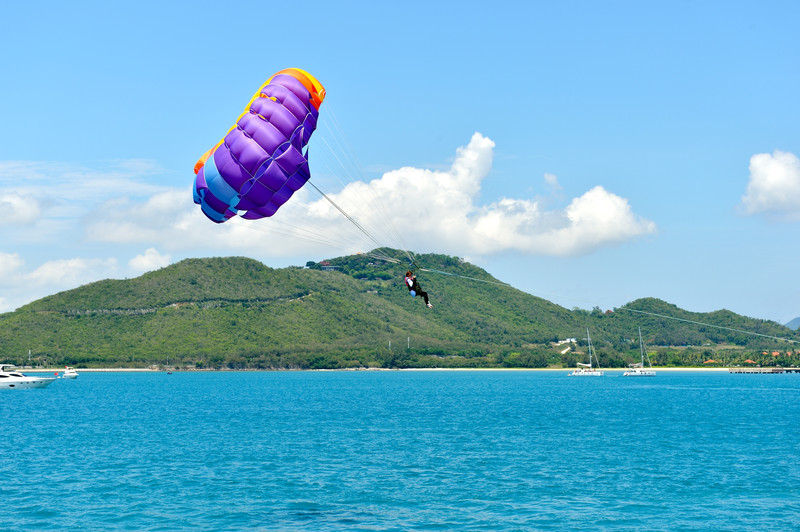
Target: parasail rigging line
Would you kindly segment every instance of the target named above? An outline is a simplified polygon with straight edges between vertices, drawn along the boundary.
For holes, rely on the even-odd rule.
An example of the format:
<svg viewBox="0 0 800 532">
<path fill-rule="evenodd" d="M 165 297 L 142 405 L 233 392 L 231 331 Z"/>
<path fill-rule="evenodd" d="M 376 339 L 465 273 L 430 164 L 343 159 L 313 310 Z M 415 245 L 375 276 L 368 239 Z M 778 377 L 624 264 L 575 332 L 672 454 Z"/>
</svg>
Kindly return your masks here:
<svg viewBox="0 0 800 532">
<path fill-rule="evenodd" d="M 356 220 L 343 209 L 326 194 L 313 183 L 309 180 L 307 183 L 312 187 L 326 200 L 344 216 L 349 221 L 358 229 L 363 233 L 374 243 L 379 247 L 382 247 L 379 241 Z"/>
<path fill-rule="evenodd" d="M 347 136 L 338 121 L 334 102 L 328 101 L 328 106 L 324 118 L 320 120 L 319 138 L 326 147 L 328 152 L 336 162 L 341 172 L 328 168 L 337 179 L 344 189 L 351 183 L 345 183 L 340 175 L 348 176 L 355 175 L 366 186 L 353 186 L 349 188 L 350 192 L 360 197 L 363 204 L 372 206 L 379 215 L 380 225 L 378 230 L 371 228 L 371 233 L 380 233 L 396 248 L 400 248 L 409 260 L 413 262 L 413 258 L 403 237 L 403 233 L 397 227 L 395 223 L 395 217 L 391 216 L 375 186 L 376 181 L 370 182 L 366 176 L 363 168 L 353 150 Z M 330 133 L 330 144 L 326 133 Z M 364 223 L 360 224 L 365 227 Z"/>
<path fill-rule="evenodd" d="M 275 236 L 276 235 L 286 236 L 312 244 L 324 246 L 334 250 L 340 249 L 346 247 L 358 248 L 359 243 L 345 235 L 338 235 L 338 239 L 331 239 L 329 235 L 309 227 L 306 227 L 279 219 L 272 220 L 268 227 L 262 224 L 253 224 L 237 215 L 228 222 L 234 224 L 237 229 L 248 231 L 257 231 L 262 234 Z"/>
<path fill-rule="evenodd" d="M 419 271 L 429 272 L 444 275 L 457 277 L 474 281 L 503 286 L 513 288 L 512 286 L 506 283 L 499 281 L 495 281 L 477 278 L 453 273 L 440 270 L 418 267 Z"/>
<path fill-rule="evenodd" d="M 706 323 L 672 316 L 655 313 L 622 307 L 620 307 L 615 310 L 624 310 L 630 312 L 677 321 L 714 328 L 756 336 L 792 343 L 797 343 L 796 340 L 759 333 L 751 331 Z"/>
<path fill-rule="evenodd" d="M 624 307 L 614 307 L 610 304 L 605 307 L 614 308 L 615 312 L 620 311 L 624 311 L 670 320 L 693 324 L 711 328 L 719 329 L 771 339 L 793 343 L 800 343 L 797 340 L 740 329 L 712 324 L 704 322 L 657 313 Z M 593 303 L 584 299 L 580 299 L 550 292 L 551 293 L 539 293 L 539 297 L 545 296 L 563 299 L 570 299 L 577 302 L 588 304 Z"/>
</svg>

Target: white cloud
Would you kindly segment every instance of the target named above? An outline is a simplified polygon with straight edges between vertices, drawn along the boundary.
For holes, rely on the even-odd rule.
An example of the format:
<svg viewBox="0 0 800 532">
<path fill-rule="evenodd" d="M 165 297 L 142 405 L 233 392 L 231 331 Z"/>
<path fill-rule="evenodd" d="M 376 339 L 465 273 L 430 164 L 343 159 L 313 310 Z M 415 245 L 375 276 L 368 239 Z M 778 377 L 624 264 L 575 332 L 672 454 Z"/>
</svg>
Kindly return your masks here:
<svg viewBox="0 0 800 532">
<path fill-rule="evenodd" d="M 94 240 L 113 243 L 146 243 L 172 250 L 203 250 L 213 253 L 237 251 L 253 256 L 276 257 L 367 251 L 380 245 L 410 249 L 421 252 L 432 251 L 459 255 L 500 253 L 511 250 L 531 254 L 561 256 L 586 254 L 604 246 L 616 244 L 656 230 L 655 224 L 634 214 L 627 200 L 598 186 L 575 199 L 563 210 L 544 210 L 536 200 L 504 198 L 489 205 L 477 205 L 482 182 L 491 172 L 494 142 L 476 132 L 467 146 L 458 149 L 452 165 L 446 171 L 406 167 L 387 172 L 378 180 L 350 182 L 338 192 L 328 192 L 327 196 L 356 221 L 359 227 L 344 217 L 327 199 L 317 197 L 310 187 L 304 187 L 271 218 L 253 221 L 234 219 L 222 224 L 215 224 L 206 219 L 192 202 L 190 191 L 173 189 L 157 193 L 143 203 L 124 198 L 109 199 L 88 217 L 87 235 Z M 552 188 L 561 188 L 555 175 L 546 174 L 545 179 Z M 377 240 L 370 240 L 360 228 Z"/>
<path fill-rule="evenodd" d="M 129 261 L 129 266 L 134 270 L 140 272 L 144 272 L 162 268 L 169 265 L 172 257 L 168 254 L 164 255 L 160 253 L 154 248 L 149 248 L 142 254 L 138 255 Z"/>
<path fill-rule="evenodd" d="M 636 216 L 625 199 L 607 191 L 602 186 L 597 186 L 574 200 L 565 210 L 542 212 L 535 201 L 504 199 L 484 209 L 477 219 L 475 226 L 477 234 L 486 237 L 483 241 L 486 249 L 477 251 L 485 253 L 512 249 L 526 253 L 556 256 L 571 256 L 587 254 L 606 246 L 620 243 L 635 237 L 656 232 L 656 227 L 654 223 Z"/>
<path fill-rule="evenodd" d="M 110 199 L 96 206 L 85 219 L 87 238 L 93 241 L 107 243 L 125 243 L 158 242 L 179 237 L 170 231 L 182 228 L 187 234 L 191 234 L 191 227 L 183 222 L 185 217 L 199 214 L 196 207 L 192 202 L 191 190 L 187 187 L 180 189 L 173 188 L 163 191 L 158 191 L 142 202 L 123 196 Z M 197 216 L 197 222 L 201 221 L 201 217 Z"/>
<path fill-rule="evenodd" d="M 53 175 L 61 175 L 72 170 L 74 166 L 63 163 L 54 163 L 31 161 L 20 161 L 8 160 L 6 161 L 0 161 L 0 184 L 4 187 L 8 186 L 19 187 L 25 187 L 40 184 L 46 184 Z"/>
<path fill-rule="evenodd" d="M 578 198 L 573 199 L 565 211 L 568 222 L 560 226 L 553 226 L 542 232 L 540 237 L 543 245 L 552 250 L 554 255 L 571 255 L 586 254 L 607 245 L 620 243 L 645 234 L 656 233 L 656 224 L 634 214 L 627 200 L 606 190 L 601 186 L 596 186 Z"/>
<path fill-rule="evenodd" d="M 560 190 L 561 188 L 556 175 L 548 173 L 544 173 L 544 178 L 546 182 L 552 189 L 556 190 Z"/>
<path fill-rule="evenodd" d="M 24 266 L 24 262 L 17 253 L 8 254 L 0 252 L 0 279 L 7 279 L 18 274 L 19 270 Z"/>
<path fill-rule="evenodd" d="M 142 197 L 146 197 L 166 188 L 158 184 L 148 183 L 148 179 L 157 176 L 159 171 L 158 165 L 151 161 L 139 159 L 114 161 L 104 164 L 102 168 L 89 168 L 75 164 L 26 161 L 0 161 L 0 194 L 37 198 L 40 205 L 44 204 L 62 209 L 57 215 L 79 212 L 94 203 L 113 197 L 128 195 Z"/>
<path fill-rule="evenodd" d="M 54 287 L 70 288 L 111 276 L 117 271 L 117 262 L 115 258 L 105 259 L 92 259 L 74 258 L 70 259 L 56 260 L 45 263 L 30 273 L 25 275 L 26 280 L 35 285 Z"/>
<path fill-rule="evenodd" d="M 382 178 L 368 183 L 358 182 L 350 184 L 332 198 L 348 212 L 357 213 L 359 223 L 385 233 L 386 220 L 397 222 L 407 248 L 422 251 L 437 251 L 463 256 L 467 254 L 494 254 L 512 250 L 530 254 L 564 256 L 585 254 L 605 246 L 616 244 L 656 231 L 655 224 L 634 214 L 627 200 L 598 186 L 575 199 L 563 210 L 544 211 L 536 200 L 505 198 L 484 207 L 476 203 L 482 182 L 489 174 L 493 157 L 494 142 L 476 132 L 466 147 L 459 148 L 454 162 L 449 170 L 437 171 L 408 167 L 385 173 Z M 321 200 L 310 205 L 310 210 L 320 217 L 333 215 L 333 208 Z M 551 186 L 560 188 L 556 176 L 547 173 L 545 179 Z"/>
<path fill-rule="evenodd" d="M 0 252 L 0 293 L 4 297 L 0 297 L 0 312 L 5 312 L 15 309 L 15 298 L 20 291 L 26 289 L 26 285 L 23 281 L 23 272 L 24 260 L 20 257 L 18 253 L 6 253 Z"/>
<path fill-rule="evenodd" d="M 21 194 L 13 192 L 9 192 L 5 193 L 0 190 L 0 211 L 3 215 L 0 219 L 0 226 L 19 225 L 26 225 L 37 221 L 41 215 L 41 207 L 39 202 L 32 194 Z"/>
<path fill-rule="evenodd" d="M 763 213 L 791 220 L 800 220 L 800 159 L 792 153 L 775 150 L 773 154 L 763 153 L 753 155 L 750 160 L 750 175 L 746 193 L 742 198 L 741 207 L 746 214 L 756 214 Z"/>
<path fill-rule="evenodd" d="M 105 278 L 113 278 L 119 275 L 116 258 L 101 259 L 93 259 L 77 258 L 49 261 L 31 271 L 24 269 L 25 263 L 19 254 L 0 253 L 0 292 L 3 296 L 0 300 L 0 312 L 10 311 L 39 298 Z"/>
</svg>

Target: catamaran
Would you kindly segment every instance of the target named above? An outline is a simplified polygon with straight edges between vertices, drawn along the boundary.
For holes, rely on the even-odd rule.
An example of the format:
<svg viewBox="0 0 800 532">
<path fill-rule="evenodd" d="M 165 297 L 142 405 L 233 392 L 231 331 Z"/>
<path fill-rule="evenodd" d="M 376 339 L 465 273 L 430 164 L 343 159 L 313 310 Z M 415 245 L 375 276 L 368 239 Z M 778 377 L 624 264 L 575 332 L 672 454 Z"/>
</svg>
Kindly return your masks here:
<svg viewBox="0 0 800 532">
<path fill-rule="evenodd" d="M 604 374 L 599 368 L 599 362 L 597 361 L 597 357 L 593 350 L 588 328 L 587 329 L 587 335 L 589 358 L 589 363 L 587 364 L 577 362 L 577 368 L 567 375 L 569 376 L 603 376 Z M 592 359 L 593 355 L 597 365 L 596 369 L 592 365 Z"/>
<path fill-rule="evenodd" d="M 639 336 L 640 344 L 641 362 L 628 365 L 632 369 L 626 370 L 623 374 L 623 376 L 655 376 L 656 372 L 652 368 L 650 361 L 643 346 L 641 330 L 639 326 Z M 645 357 L 647 357 L 648 363 L 648 368 L 644 368 L 644 363 Z"/>
</svg>

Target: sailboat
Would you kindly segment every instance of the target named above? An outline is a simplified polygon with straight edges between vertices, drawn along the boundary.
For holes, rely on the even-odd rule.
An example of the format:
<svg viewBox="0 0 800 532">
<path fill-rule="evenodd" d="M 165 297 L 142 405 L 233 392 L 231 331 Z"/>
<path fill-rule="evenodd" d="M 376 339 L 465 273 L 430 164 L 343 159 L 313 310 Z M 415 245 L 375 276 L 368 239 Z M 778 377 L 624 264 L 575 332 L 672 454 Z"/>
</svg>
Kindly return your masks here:
<svg viewBox="0 0 800 532">
<path fill-rule="evenodd" d="M 597 362 L 597 357 L 593 350 L 588 328 L 587 329 L 587 335 L 589 358 L 589 363 L 587 364 L 577 362 L 577 368 L 567 375 L 569 376 L 603 376 L 604 374 L 599 368 L 599 362 Z M 592 356 L 597 364 L 597 368 L 592 367 Z"/>
<path fill-rule="evenodd" d="M 655 376 L 656 372 L 652 368 L 650 361 L 643 346 L 641 330 L 639 326 L 639 334 L 641 358 L 641 362 L 628 365 L 632 369 L 626 370 L 623 374 L 623 376 Z M 648 368 L 644 368 L 644 360 L 646 356 L 648 360 Z"/>
</svg>

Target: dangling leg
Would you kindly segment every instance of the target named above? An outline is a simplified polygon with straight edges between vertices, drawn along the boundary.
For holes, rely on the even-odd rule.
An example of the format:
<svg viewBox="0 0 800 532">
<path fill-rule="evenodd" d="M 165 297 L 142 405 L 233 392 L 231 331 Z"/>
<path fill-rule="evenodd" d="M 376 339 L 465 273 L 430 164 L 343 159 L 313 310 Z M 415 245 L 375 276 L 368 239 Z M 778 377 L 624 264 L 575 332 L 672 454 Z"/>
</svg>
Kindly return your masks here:
<svg viewBox="0 0 800 532">
<path fill-rule="evenodd" d="M 432 306 L 429 300 L 427 292 L 421 291 L 417 294 L 423 297 L 426 305 L 428 308 L 432 308 Z"/>
</svg>

